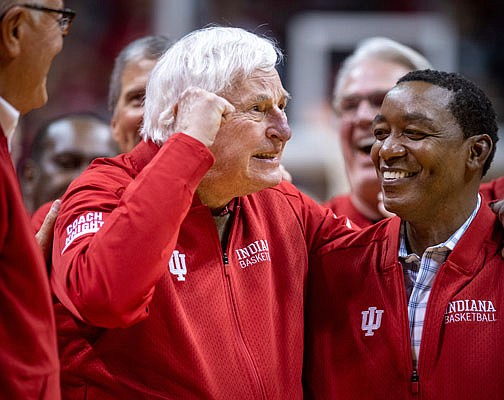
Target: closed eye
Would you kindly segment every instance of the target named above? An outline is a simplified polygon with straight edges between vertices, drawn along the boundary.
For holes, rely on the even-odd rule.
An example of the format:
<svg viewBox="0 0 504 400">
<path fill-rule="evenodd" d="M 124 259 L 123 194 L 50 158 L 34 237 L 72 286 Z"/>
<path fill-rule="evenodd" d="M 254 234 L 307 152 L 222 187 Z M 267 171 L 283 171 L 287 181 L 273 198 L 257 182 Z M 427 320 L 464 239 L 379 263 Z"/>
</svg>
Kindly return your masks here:
<svg viewBox="0 0 504 400">
<path fill-rule="evenodd" d="M 423 132 L 410 130 L 405 130 L 404 133 L 405 136 L 412 140 L 421 140 L 428 136 L 430 136 L 429 135 Z"/>
<path fill-rule="evenodd" d="M 389 131 L 384 129 L 375 129 L 373 133 L 377 141 L 378 140 L 384 140 L 388 137 L 389 133 Z"/>
</svg>

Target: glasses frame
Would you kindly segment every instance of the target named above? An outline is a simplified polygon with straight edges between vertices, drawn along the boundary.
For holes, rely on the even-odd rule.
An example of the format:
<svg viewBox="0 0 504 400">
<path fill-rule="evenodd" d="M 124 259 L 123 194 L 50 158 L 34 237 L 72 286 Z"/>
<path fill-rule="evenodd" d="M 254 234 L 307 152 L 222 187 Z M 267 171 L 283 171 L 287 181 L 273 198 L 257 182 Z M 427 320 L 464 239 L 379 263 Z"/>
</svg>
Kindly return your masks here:
<svg viewBox="0 0 504 400">
<path fill-rule="evenodd" d="M 76 15 L 76 13 L 74 10 L 67 8 L 58 9 L 52 8 L 47 7 L 35 4 L 18 4 L 17 6 L 25 8 L 36 11 L 45 12 L 50 13 L 61 14 L 61 17 L 57 21 L 63 36 L 66 36 L 69 32 L 72 22 Z"/>
</svg>

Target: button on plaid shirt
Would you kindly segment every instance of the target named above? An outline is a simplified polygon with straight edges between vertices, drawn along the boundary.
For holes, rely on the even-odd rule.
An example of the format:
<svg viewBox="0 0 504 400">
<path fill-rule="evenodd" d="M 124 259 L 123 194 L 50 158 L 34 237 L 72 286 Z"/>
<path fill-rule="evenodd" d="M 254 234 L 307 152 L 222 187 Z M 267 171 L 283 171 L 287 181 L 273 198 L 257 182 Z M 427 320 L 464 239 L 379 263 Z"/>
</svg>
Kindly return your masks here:
<svg viewBox="0 0 504 400">
<path fill-rule="evenodd" d="M 439 268 L 445 261 L 474 218 L 481 204 L 481 199 L 478 194 L 478 201 L 475 209 L 468 219 L 464 223 L 446 242 L 433 246 L 427 248 L 421 258 L 417 255 L 413 253 L 408 254 L 406 243 L 405 226 L 405 222 L 401 223 L 400 238 L 399 259 L 403 267 L 406 291 L 408 302 L 408 313 L 413 361 L 413 369 L 417 368 L 423 326 L 427 304 L 433 282 Z"/>
</svg>

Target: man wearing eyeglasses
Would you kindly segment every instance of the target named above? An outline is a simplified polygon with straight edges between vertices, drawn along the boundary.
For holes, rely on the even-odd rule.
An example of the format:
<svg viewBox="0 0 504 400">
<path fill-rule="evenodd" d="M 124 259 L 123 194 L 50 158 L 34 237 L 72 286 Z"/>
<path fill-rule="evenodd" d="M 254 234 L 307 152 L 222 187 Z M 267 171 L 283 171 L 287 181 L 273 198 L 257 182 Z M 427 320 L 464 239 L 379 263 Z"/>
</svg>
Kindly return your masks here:
<svg viewBox="0 0 504 400">
<path fill-rule="evenodd" d="M 22 200 L 17 179 L 9 153 L 9 147 L 19 116 L 44 105 L 47 100 L 46 80 L 53 58 L 62 50 L 63 38 L 68 32 L 75 12 L 63 8 L 62 0 L 48 0 L 29 3 L 13 0 L 3 0 L 0 5 L 0 230 L 0 399 L 60 399 L 59 378 L 59 365 L 56 342 L 55 322 L 45 264 L 43 255 L 34 237 Z M 45 237 L 52 238 L 52 223 L 55 215 L 49 215 L 49 224 L 43 228 L 49 230 Z M 44 239 L 40 246 L 44 249 Z"/>
</svg>

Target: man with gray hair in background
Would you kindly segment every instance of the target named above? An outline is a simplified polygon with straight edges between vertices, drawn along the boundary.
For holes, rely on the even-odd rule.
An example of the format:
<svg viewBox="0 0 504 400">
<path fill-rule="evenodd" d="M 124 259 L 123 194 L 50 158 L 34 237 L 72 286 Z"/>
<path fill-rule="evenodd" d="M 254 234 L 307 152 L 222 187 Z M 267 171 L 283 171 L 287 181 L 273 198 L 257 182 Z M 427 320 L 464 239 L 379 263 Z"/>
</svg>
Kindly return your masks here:
<svg viewBox="0 0 504 400">
<path fill-rule="evenodd" d="M 366 227 L 389 215 L 379 204 L 380 185 L 370 155 L 370 151 L 374 138 L 371 128 L 372 122 L 379 109 L 387 91 L 392 88 L 400 77 L 413 70 L 431 68 L 430 63 L 419 53 L 411 48 L 390 39 L 382 37 L 372 37 L 361 42 L 352 54 L 345 59 L 337 75 L 334 89 L 333 102 L 337 123 L 336 128 L 338 132 L 348 180 L 350 187 L 350 193 L 334 197 L 324 204 L 330 208 L 338 215 L 345 215 L 361 227 Z"/>
<path fill-rule="evenodd" d="M 131 42 L 123 48 L 116 58 L 110 80 L 108 98 L 109 111 L 112 113 L 111 122 L 112 135 L 122 154 L 131 151 L 140 140 L 140 130 L 143 118 L 143 105 L 148 78 L 158 59 L 169 47 L 173 43 L 167 37 L 160 35 L 142 37 Z"/>
</svg>

